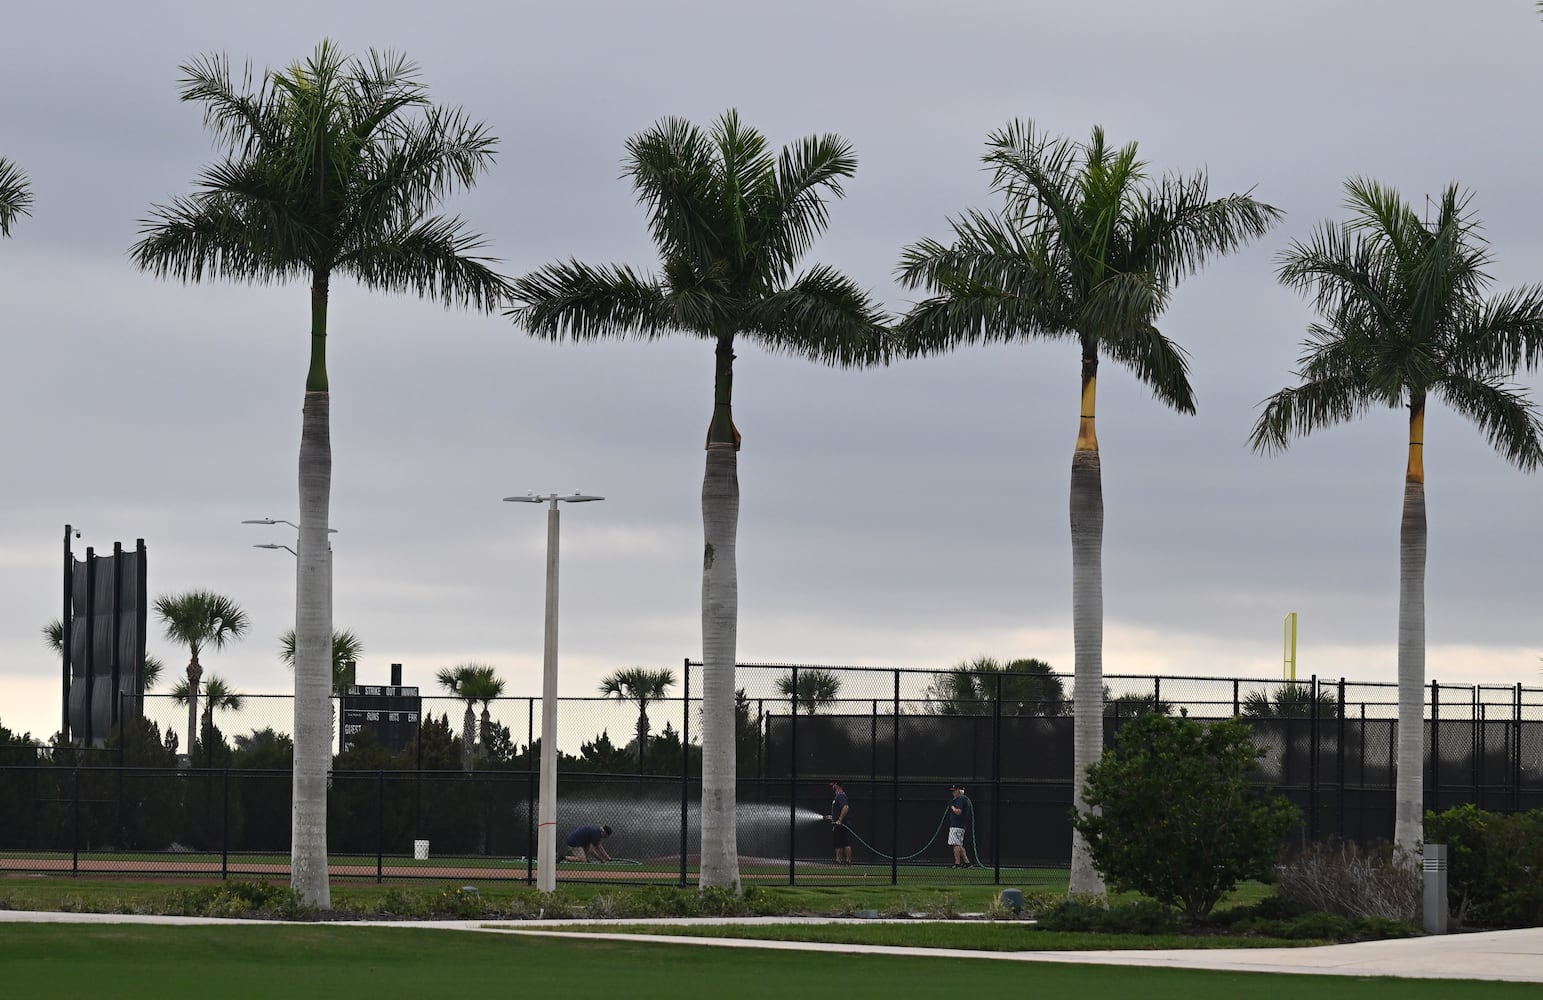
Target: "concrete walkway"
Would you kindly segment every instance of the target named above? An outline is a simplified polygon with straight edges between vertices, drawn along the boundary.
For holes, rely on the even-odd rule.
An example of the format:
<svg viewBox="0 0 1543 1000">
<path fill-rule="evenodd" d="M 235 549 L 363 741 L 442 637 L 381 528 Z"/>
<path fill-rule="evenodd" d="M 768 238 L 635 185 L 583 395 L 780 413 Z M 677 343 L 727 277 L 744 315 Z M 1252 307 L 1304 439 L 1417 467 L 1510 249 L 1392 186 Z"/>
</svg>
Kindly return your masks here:
<svg viewBox="0 0 1543 1000">
<path fill-rule="evenodd" d="M 594 925 L 596 921 L 491 922 L 483 921 L 339 921 L 335 926 L 377 926 L 524 935 L 654 941 L 708 947 L 752 948 L 1015 961 L 1186 968 L 1244 972 L 1400 978 L 1488 980 L 1543 983 L 1543 928 L 1536 928 L 1379 941 L 1308 948 L 1200 949 L 1154 951 L 1000 952 L 690 937 L 669 934 L 670 927 L 693 924 L 875 923 L 871 920 L 772 917 L 764 918 L 685 918 L 670 920 L 627 920 L 628 924 L 658 925 L 658 935 L 610 934 L 564 929 L 572 924 Z M 245 921 L 190 917 L 0 910 L 0 924 L 22 922 L 189 925 L 196 924 L 264 924 L 272 921 Z"/>
</svg>

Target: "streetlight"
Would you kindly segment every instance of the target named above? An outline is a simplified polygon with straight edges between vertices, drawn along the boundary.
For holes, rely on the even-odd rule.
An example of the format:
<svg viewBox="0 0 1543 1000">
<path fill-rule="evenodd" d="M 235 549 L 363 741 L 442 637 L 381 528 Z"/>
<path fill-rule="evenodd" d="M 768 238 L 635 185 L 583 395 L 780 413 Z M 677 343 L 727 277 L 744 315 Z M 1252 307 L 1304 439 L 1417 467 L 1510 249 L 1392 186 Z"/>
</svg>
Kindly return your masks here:
<svg viewBox="0 0 1543 1000">
<path fill-rule="evenodd" d="M 327 587 L 327 596 L 329 604 L 327 618 L 331 629 L 331 611 L 333 552 L 329 541 L 326 555 Z M 261 519 L 245 519 L 240 523 L 262 525 L 288 525 L 297 531 L 297 547 L 300 526 L 294 522 L 283 519 L 263 518 Z M 297 559 L 297 576 L 298 574 L 298 549 L 281 543 L 255 543 L 253 547 L 264 549 L 277 550 L 281 549 L 287 551 Z M 338 529 L 328 528 L 328 534 L 337 533 Z M 298 628 L 296 629 L 296 639 L 298 644 Z M 329 635 L 329 649 L 331 644 Z"/>
<path fill-rule="evenodd" d="M 543 678 L 543 700 L 538 809 L 538 891 L 550 893 L 556 888 L 556 764 L 558 599 L 559 502 L 594 502 L 605 498 L 576 493 L 569 495 L 549 494 L 542 496 L 532 494 L 503 498 L 507 502 L 548 503 Z"/>
</svg>

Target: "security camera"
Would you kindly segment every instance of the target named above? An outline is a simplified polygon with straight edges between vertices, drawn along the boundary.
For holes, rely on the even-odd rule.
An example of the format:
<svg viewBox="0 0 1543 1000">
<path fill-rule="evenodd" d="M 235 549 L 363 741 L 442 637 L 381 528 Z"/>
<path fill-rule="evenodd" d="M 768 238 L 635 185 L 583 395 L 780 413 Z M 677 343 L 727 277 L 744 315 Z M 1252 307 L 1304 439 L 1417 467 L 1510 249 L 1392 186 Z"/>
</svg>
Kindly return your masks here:
<svg viewBox="0 0 1543 1000">
<path fill-rule="evenodd" d="M 74 537 L 77 539 L 81 538 L 81 532 L 77 529 L 74 533 Z"/>
</svg>

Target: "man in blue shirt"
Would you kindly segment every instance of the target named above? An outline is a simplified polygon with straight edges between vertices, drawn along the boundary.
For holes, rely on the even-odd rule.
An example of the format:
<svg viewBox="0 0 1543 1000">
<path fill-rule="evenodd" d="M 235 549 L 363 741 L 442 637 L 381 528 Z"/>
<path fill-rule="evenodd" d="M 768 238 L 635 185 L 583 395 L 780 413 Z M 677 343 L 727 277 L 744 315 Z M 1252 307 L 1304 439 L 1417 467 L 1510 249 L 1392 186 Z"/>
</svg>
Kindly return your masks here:
<svg viewBox="0 0 1543 1000">
<path fill-rule="evenodd" d="M 965 834 L 969 821 L 969 812 L 971 805 L 965 794 L 963 786 L 956 784 L 950 787 L 951 800 L 948 812 L 948 841 L 953 853 L 953 863 L 951 867 L 955 869 L 970 868 L 971 864 L 964 844 Z"/>
<path fill-rule="evenodd" d="M 836 865 L 852 865 L 852 849 L 849 829 L 845 823 L 849 810 L 849 801 L 840 781 L 831 781 L 829 785 L 833 793 L 833 799 L 830 812 L 825 816 L 826 820 L 832 822 L 833 840 Z"/>
<path fill-rule="evenodd" d="M 569 852 L 566 860 L 574 862 L 583 862 L 591 860 L 608 862 L 612 859 L 600 841 L 612 834 L 612 829 L 609 825 L 600 826 L 586 825 L 578 828 L 569 833 L 565 842 Z"/>
</svg>

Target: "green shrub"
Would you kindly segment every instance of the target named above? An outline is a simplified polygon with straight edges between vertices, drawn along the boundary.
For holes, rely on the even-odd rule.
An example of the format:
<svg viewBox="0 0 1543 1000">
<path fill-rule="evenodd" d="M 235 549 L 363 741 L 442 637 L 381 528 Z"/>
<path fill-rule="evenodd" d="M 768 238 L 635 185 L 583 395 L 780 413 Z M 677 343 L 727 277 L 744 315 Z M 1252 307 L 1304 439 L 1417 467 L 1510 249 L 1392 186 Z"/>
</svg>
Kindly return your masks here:
<svg viewBox="0 0 1543 1000">
<path fill-rule="evenodd" d="M 698 894 L 697 900 L 699 911 L 704 916 L 732 916 L 742 912 L 742 904 L 737 894 L 731 889 L 719 887 L 703 887 Z"/>
<path fill-rule="evenodd" d="M 1513 814 L 1490 813 L 1469 804 L 1439 813 L 1426 812 L 1425 842 L 1448 845 L 1448 889 L 1452 915 L 1456 923 L 1498 928 L 1543 925 L 1543 885 L 1539 882 L 1543 867 L 1543 809 Z"/>
<path fill-rule="evenodd" d="M 1068 899 L 1047 909 L 1039 916 L 1037 926 L 1043 930 L 1088 933 L 1127 934 L 1169 934 L 1180 931 L 1180 916 L 1170 907 L 1153 900 L 1140 900 L 1116 904 L 1108 907 L 1084 901 Z"/>
<path fill-rule="evenodd" d="M 1274 866 L 1282 836 L 1296 816 L 1296 808 L 1281 796 L 1259 793 L 1248 782 L 1262 751 L 1254 744 L 1250 727 L 1236 720 L 1206 724 L 1151 712 L 1122 727 L 1117 741 L 1087 773 L 1085 800 L 1099 812 L 1077 813 L 1072 823 L 1085 839 L 1093 862 L 1114 888 L 1132 890 L 1178 909 L 1192 922 L 1204 920 L 1220 899 L 1240 881 L 1265 875 Z"/>
<path fill-rule="evenodd" d="M 760 916 L 770 916 L 786 914 L 791 909 L 784 898 L 757 885 L 751 884 L 744 888 L 742 899 L 745 909 L 750 914 Z"/>
<path fill-rule="evenodd" d="M 637 907 L 639 916 L 656 917 L 673 917 L 697 915 L 701 912 L 700 905 L 692 892 L 672 886 L 649 885 L 633 894 L 633 900 Z"/>
<path fill-rule="evenodd" d="M 1289 922 L 1284 923 L 1277 936 L 1293 940 L 1346 940 L 1350 938 L 1353 922 L 1348 918 L 1334 914 L 1319 912 L 1312 912 L 1301 916 Z"/>
<path fill-rule="evenodd" d="M 382 915 L 394 916 L 412 919 L 422 919 L 430 916 L 431 908 L 429 901 L 421 891 L 395 886 L 389 886 L 375 903 L 375 911 Z"/>
</svg>

